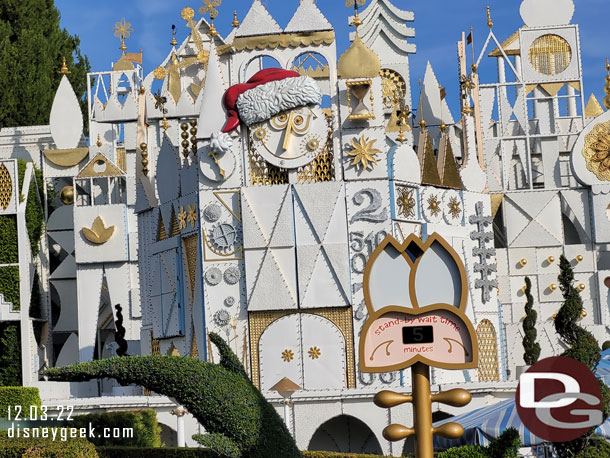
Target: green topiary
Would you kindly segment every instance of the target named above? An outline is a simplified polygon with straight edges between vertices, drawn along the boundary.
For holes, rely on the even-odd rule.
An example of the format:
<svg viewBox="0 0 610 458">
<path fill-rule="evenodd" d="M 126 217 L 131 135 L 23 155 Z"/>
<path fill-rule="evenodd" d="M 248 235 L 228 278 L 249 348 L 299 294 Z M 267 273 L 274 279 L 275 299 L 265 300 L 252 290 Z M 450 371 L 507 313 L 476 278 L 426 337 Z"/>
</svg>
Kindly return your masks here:
<svg viewBox="0 0 610 458">
<path fill-rule="evenodd" d="M 203 447 L 217 452 L 228 458 L 240 458 L 242 454 L 241 451 L 232 440 L 221 434 L 213 433 L 207 434 L 196 434 L 191 437 Z"/>
<path fill-rule="evenodd" d="M 18 245 L 14 242 L 18 239 L 17 221 L 15 215 L 0 215 L 0 234 L 3 234 L 0 238 L 0 264 L 11 264 L 19 262 L 18 255 Z"/>
<path fill-rule="evenodd" d="M 314 451 L 303 451 L 302 453 L 303 457 L 308 458 L 391 458 L 393 457 L 368 454 L 361 454 L 345 452 L 346 453 L 340 452 Z"/>
<path fill-rule="evenodd" d="M 20 323 L 5 322 L 0 324 L 0 387 L 7 386 L 11 387 L 20 386 L 22 382 L 21 342 L 20 333 Z M 0 410 L 0 417 L 2 417 L 2 413 Z"/>
<path fill-rule="evenodd" d="M 525 277 L 525 282 L 526 286 L 525 293 L 527 300 L 525 307 L 526 316 L 523 322 L 524 335 L 523 340 L 524 356 L 524 360 L 527 365 L 530 366 L 537 362 L 540 355 L 541 349 L 539 344 L 536 340 L 537 334 L 536 326 L 537 314 L 533 307 L 533 297 L 531 293 L 531 281 L 529 277 Z"/>
<path fill-rule="evenodd" d="M 507 428 L 501 435 L 491 441 L 487 448 L 480 446 L 470 446 L 455 447 L 438 454 L 437 458 L 517 458 L 519 448 L 521 447 L 521 443 L 518 430 L 514 428 Z"/>
<path fill-rule="evenodd" d="M 565 301 L 557 314 L 555 321 L 555 329 L 569 348 L 561 355 L 575 359 L 586 365 L 591 371 L 595 370 L 601 359 L 601 352 L 598 344 L 593 335 L 578 325 L 583 309 L 583 303 L 579 291 L 574 285 L 574 274 L 572 266 L 566 257 L 562 255 L 560 261 L 559 285 Z M 569 442 L 553 443 L 554 451 L 562 458 L 571 458 L 583 452 L 594 432 L 593 428 L 582 437 Z M 602 409 L 605 421 L 610 412 L 610 392 L 603 382 L 599 381 L 602 392 Z"/>
<path fill-rule="evenodd" d="M 468 445 L 469 446 L 455 447 L 440 453 L 437 456 L 437 458 L 490 458 L 485 448 L 480 446 L 476 446 Z"/>
<path fill-rule="evenodd" d="M 41 406 L 41 400 L 38 388 L 16 386 L 14 387 L 0 387 L 0 418 L 7 418 L 8 414 L 8 408 L 11 407 L 11 416 L 16 416 L 15 406 L 21 406 L 22 408 L 21 416 L 24 417 L 28 416 L 29 418 L 30 407 L 34 406 L 40 408 Z"/>
<path fill-rule="evenodd" d="M 609 341 L 605 341 L 602 346 L 602 351 L 604 351 L 610 349 L 610 339 Z"/>
<path fill-rule="evenodd" d="M 301 454 L 283 421 L 272 406 L 253 385 L 240 362 L 222 338 L 216 334 L 210 334 L 210 339 L 218 348 L 221 357 L 219 365 L 186 358 L 155 356 L 112 358 L 60 368 L 47 369 L 44 374 L 52 380 L 86 381 L 99 378 L 113 378 L 124 384 L 139 384 L 150 390 L 175 399 L 186 408 L 205 428 L 207 432 L 223 435 L 227 438 L 223 446 L 231 442 L 241 451 L 241 456 L 249 458 L 300 458 Z"/>
<path fill-rule="evenodd" d="M 581 452 L 574 456 L 574 458 L 606 458 L 610 457 L 610 445 L 605 438 L 596 435 L 591 437 L 589 443 Z"/>
<path fill-rule="evenodd" d="M 159 447 L 162 445 L 160 435 L 162 431 L 158 423 L 155 410 L 140 410 L 135 411 L 108 412 L 74 416 L 67 426 L 75 428 L 87 428 L 90 422 L 97 431 L 102 431 L 106 428 L 114 429 L 128 427 L 133 429 L 133 437 L 115 438 L 94 437 L 89 439 L 95 446 L 121 446 L 144 447 Z"/>
<path fill-rule="evenodd" d="M 9 438 L 4 435 L 0 435 L 0 458 L 98 458 L 99 456 L 95 449 L 94 445 L 82 438 L 72 439 L 65 441 L 53 441 L 52 438 L 21 439 L 15 438 Z"/>
<path fill-rule="evenodd" d="M 44 224 L 44 213 L 42 204 L 44 201 L 44 180 L 41 171 L 34 167 L 34 172 L 31 178 L 27 199 L 26 210 L 25 214 L 26 220 L 26 226 L 31 248 L 32 258 L 38 255 L 40 246 L 39 243 L 42 235 Z M 18 162 L 19 184 L 23 185 L 27 166 L 27 162 L 20 160 Z"/>
<path fill-rule="evenodd" d="M 226 458 L 213 451 L 201 448 L 150 448 L 128 447 L 96 447 L 100 458 L 185 458 Z"/>
<path fill-rule="evenodd" d="M 20 283 L 19 266 L 5 266 L 0 268 L 0 294 L 2 294 L 6 302 L 12 303 L 14 310 L 20 310 Z"/>
</svg>

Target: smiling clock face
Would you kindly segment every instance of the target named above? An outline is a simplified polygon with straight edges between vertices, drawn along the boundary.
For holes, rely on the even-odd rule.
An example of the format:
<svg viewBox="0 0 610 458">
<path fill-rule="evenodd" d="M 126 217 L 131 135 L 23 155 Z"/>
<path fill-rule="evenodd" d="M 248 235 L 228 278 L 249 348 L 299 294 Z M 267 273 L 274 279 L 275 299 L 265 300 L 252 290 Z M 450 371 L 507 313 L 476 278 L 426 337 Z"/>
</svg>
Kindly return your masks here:
<svg viewBox="0 0 610 458">
<path fill-rule="evenodd" d="M 325 148 L 328 136 L 328 127 L 325 115 L 319 107 L 309 107 L 305 106 L 281 113 L 264 122 L 250 126 L 250 138 L 253 146 L 253 150 L 271 164 L 284 169 L 298 168 L 309 163 L 317 157 Z"/>
</svg>

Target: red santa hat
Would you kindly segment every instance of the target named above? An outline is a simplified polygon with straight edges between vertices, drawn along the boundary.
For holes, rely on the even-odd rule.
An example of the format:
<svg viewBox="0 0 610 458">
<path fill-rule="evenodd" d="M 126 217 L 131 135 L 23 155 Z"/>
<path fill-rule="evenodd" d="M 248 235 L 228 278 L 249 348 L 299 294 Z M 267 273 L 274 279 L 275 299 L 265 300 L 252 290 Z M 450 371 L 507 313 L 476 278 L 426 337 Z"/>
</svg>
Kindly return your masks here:
<svg viewBox="0 0 610 458">
<path fill-rule="evenodd" d="M 228 119 L 222 131 L 226 133 L 233 131 L 243 122 L 249 126 L 256 123 L 264 121 L 284 111 L 303 106 L 321 103 L 322 97 L 320 89 L 316 82 L 311 77 L 301 76 L 298 72 L 277 68 L 270 68 L 259 71 L 246 83 L 234 85 L 225 92 L 223 102 L 228 114 Z"/>
</svg>

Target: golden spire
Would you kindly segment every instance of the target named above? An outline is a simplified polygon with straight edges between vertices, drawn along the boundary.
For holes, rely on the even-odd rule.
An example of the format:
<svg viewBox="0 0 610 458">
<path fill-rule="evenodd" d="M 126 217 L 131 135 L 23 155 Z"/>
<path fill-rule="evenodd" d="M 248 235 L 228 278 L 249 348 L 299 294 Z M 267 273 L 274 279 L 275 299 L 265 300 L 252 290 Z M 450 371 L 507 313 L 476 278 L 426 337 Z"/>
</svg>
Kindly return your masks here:
<svg viewBox="0 0 610 458">
<path fill-rule="evenodd" d="M 102 143 L 101 136 L 102 135 L 98 134 L 97 141 L 96 143 L 98 148 L 102 146 Z"/>
<path fill-rule="evenodd" d="M 174 47 L 178 45 L 178 43 L 176 39 L 176 26 L 174 23 L 172 26 L 172 40 L 170 43 L 171 46 Z"/>
<path fill-rule="evenodd" d="M 494 24 L 493 24 L 490 11 L 490 7 L 488 6 L 486 7 L 487 15 L 487 26 L 490 28 L 492 28 Z"/>
<path fill-rule="evenodd" d="M 66 59 L 64 56 L 61 68 L 59 72 L 61 74 L 66 75 L 71 73 L 68 68 L 66 63 Z"/>
<path fill-rule="evenodd" d="M 121 21 L 115 23 L 114 32 L 115 37 L 121 39 L 121 46 L 119 49 L 124 53 L 128 49 L 125 44 L 125 39 L 129 38 L 131 34 L 134 30 L 131 27 L 131 23 L 126 22 L 124 17 Z"/>
<path fill-rule="evenodd" d="M 419 101 L 417 111 L 418 109 L 418 114 L 420 114 L 421 119 L 419 123 L 420 126 L 422 130 L 426 128 L 426 123 L 424 119 L 423 112 L 423 108 L 422 104 L 423 98 L 423 90 L 421 78 L 418 82 L 420 91 Z"/>
<path fill-rule="evenodd" d="M 237 12 L 235 9 L 234 13 L 234 17 L 232 25 L 233 28 L 236 28 L 240 26 L 240 23 L 238 19 Z"/>
<path fill-rule="evenodd" d="M 358 31 L 358 27 L 363 23 L 359 16 L 358 12 L 358 8 L 363 6 L 366 2 L 366 0 L 346 0 L 346 6 L 349 8 L 354 8 L 355 12 L 354 17 L 354 21 L 349 25 L 356 27 L 356 31 Z"/>
<path fill-rule="evenodd" d="M 607 74 L 605 79 L 606 83 L 604 90 L 606 94 L 606 97 L 605 97 L 603 102 L 606 109 L 610 109 L 610 61 L 607 57 L 606 62 L 606 68 Z"/>
<path fill-rule="evenodd" d="M 218 16 L 218 11 L 216 8 L 222 4 L 222 0 L 202 0 L 205 6 L 200 7 L 199 13 L 204 16 L 209 13 L 211 22 L 210 27 L 208 34 L 213 37 L 218 36 L 218 32 L 215 28 L 214 23 L 215 18 Z"/>
</svg>

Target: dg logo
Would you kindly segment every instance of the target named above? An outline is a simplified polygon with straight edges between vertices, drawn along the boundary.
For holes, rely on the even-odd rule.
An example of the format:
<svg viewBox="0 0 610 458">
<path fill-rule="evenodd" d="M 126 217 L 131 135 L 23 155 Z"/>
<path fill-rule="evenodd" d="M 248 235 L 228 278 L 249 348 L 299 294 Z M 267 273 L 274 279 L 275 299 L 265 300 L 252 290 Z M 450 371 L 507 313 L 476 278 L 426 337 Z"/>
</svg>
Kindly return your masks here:
<svg viewBox="0 0 610 458">
<path fill-rule="evenodd" d="M 566 442 L 576 439 L 603 422 L 601 407 L 602 394 L 600 385 L 597 379 L 587 366 L 571 358 L 565 357 L 551 357 L 542 360 L 532 366 L 528 371 L 521 375 L 516 395 L 517 411 L 522 422 L 531 432 L 540 438 L 552 442 Z"/>
</svg>

